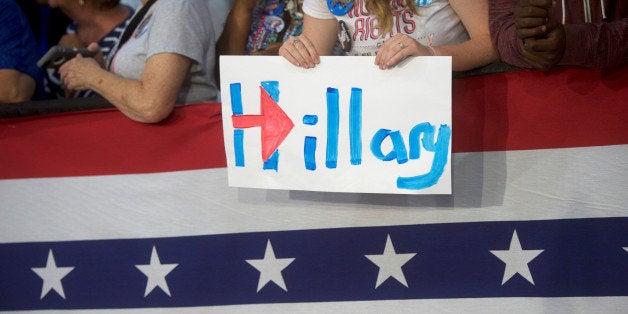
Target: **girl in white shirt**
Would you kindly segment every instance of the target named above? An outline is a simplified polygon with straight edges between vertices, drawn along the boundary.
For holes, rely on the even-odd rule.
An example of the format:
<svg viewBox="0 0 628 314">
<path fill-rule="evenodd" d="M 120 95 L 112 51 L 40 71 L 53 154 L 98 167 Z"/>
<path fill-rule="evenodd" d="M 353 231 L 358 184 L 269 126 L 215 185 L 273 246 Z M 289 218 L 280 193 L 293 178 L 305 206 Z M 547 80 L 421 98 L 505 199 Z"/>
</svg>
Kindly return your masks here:
<svg viewBox="0 0 628 314">
<path fill-rule="evenodd" d="M 468 70 L 486 65 L 497 60 L 497 55 L 492 47 L 488 24 L 488 0 L 305 0 L 303 5 L 304 17 L 303 33 L 285 42 L 280 49 L 280 54 L 292 63 L 305 68 L 313 67 L 320 62 L 319 55 L 330 55 L 335 42 L 338 37 L 348 55 L 376 55 L 375 64 L 383 69 L 390 68 L 409 56 L 444 55 L 452 56 L 453 70 L 458 71 Z"/>
</svg>

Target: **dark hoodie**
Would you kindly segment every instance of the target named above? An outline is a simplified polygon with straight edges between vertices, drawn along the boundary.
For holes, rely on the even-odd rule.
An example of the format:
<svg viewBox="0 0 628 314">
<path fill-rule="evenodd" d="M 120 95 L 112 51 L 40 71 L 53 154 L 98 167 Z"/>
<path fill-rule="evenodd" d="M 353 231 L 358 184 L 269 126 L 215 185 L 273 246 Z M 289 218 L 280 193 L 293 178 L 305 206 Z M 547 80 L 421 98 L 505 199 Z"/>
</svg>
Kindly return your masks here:
<svg viewBox="0 0 628 314">
<path fill-rule="evenodd" d="M 564 53 L 557 65 L 563 65 L 580 66 L 593 69 L 614 66 L 626 63 L 628 46 L 628 6 L 625 0 L 556 0 L 555 12 L 557 21 L 562 22 L 564 26 L 566 38 L 566 44 Z M 523 43 L 517 36 L 513 13 L 519 0 L 489 0 L 489 20 L 492 42 L 502 61 L 523 68 L 532 68 L 522 57 Z"/>
</svg>

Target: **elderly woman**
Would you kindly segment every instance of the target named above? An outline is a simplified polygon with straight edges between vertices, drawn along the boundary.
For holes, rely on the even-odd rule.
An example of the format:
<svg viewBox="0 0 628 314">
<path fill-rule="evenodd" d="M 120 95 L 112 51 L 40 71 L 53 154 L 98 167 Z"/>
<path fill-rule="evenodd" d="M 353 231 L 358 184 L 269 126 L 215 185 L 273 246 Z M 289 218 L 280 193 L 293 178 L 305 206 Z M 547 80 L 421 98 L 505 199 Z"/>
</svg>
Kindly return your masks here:
<svg viewBox="0 0 628 314">
<path fill-rule="evenodd" d="M 111 56 L 110 52 L 117 42 L 120 36 L 126 27 L 134 9 L 120 3 L 120 0 L 48 0 L 48 5 L 54 8 L 58 8 L 73 21 L 68 27 L 64 36 L 59 41 L 59 45 L 75 47 L 87 47 L 90 43 L 97 42 L 103 55 L 96 56 L 102 64 L 107 63 Z M 55 70 L 49 69 L 46 74 L 45 85 L 47 92 L 54 98 L 62 98 L 66 95 L 60 81 L 59 73 Z M 95 95 L 91 90 L 85 90 L 74 94 L 74 97 L 87 97 Z"/>
<path fill-rule="evenodd" d="M 142 0 L 142 5 L 125 31 L 110 63 L 110 71 L 101 68 L 95 60 L 78 55 L 60 68 L 62 81 L 66 88 L 74 90 L 92 89 L 101 95 L 131 119 L 141 122 L 154 123 L 165 119 L 172 111 L 175 105 L 212 101 L 217 101 L 218 94 L 213 75 L 214 69 L 215 47 L 214 34 L 209 10 L 204 0 Z M 89 49 L 94 50 L 96 45 L 90 45 Z"/>
</svg>

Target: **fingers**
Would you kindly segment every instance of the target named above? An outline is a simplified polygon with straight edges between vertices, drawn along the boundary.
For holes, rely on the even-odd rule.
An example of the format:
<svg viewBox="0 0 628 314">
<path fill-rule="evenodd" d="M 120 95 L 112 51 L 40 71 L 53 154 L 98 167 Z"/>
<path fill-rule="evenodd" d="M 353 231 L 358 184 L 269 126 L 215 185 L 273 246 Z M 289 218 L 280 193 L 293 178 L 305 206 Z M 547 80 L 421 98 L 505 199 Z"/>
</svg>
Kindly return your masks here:
<svg viewBox="0 0 628 314">
<path fill-rule="evenodd" d="M 547 32 L 551 32 L 562 25 L 561 23 L 557 21 L 554 17 L 550 17 L 546 23 L 547 31 Z"/>
<path fill-rule="evenodd" d="M 527 6 L 525 7 L 517 7 L 515 10 L 515 15 L 516 19 L 535 18 L 544 18 L 548 17 L 548 10 L 545 8 L 533 6 Z"/>
<path fill-rule="evenodd" d="M 517 17 L 515 20 L 515 24 L 517 28 L 533 28 L 544 25 L 546 24 L 548 19 L 545 17 Z"/>
<path fill-rule="evenodd" d="M 548 12 L 546 9 L 537 7 L 518 7 L 515 13 L 515 23 L 517 36 L 522 39 L 524 39 L 543 36 L 547 30 L 546 24 L 548 20 Z"/>
<path fill-rule="evenodd" d="M 71 90 L 70 85 L 69 87 L 70 82 L 68 78 L 71 66 L 72 59 L 61 66 L 59 69 L 60 78 L 61 82 L 65 88 Z"/>
<path fill-rule="evenodd" d="M 529 38 L 539 38 L 544 37 L 562 25 L 553 18 L 548 19 L 544 19 L 538 26 L 531 26 L 538 23 L 538 21 L 530 22 L 531 19 L 527 19 L 528 27 L 517 27 L 516 34 L 520 39 L 525 40 Z"/>
<path fill-rule="evenodd" d="M 548 9 L 556 6 L 555 1 L 556 0 L 520 0 L 517 6 L 522 8 L 525 7 L 530 7 L 530 6 L 534 7 L 538 7 Z"/>
<path fill-rule="evenodd" d="M 553 11 L 555 4 L 553 0 L 522 0 L 518 5 L 514 12 L 515 19 L 516 33 L 519 38 L 524 40 L 530 38 L 537 38 L 542 37 L 557 27 L 557 22 L 553 16 Z"/>
<path fill-rule="evenodd" d="M 382 44 L 376 54 L 374 64 L 378 66 L 381 69 L 387 69 L 391 58 L 405 48 L 401 42 L 393 40 L 394 39 L 390 38 Z"/>
<path fill-rule="evenodd" d="M 428 49 L 420 44 L 410 36 L 403 34 L 396 34 L 384 42 L 376 54 L 375 63 L 381 69 L 387 69 L 394 66 L 403 60 L 410 56 L 427 55 L 431 55 Z"/>
<path fill-rule="evenodd" d="M 554 7 L 555 5 L 555 0 L 528 0 L 528 3 L 533 6 L 535 6 L 547 8 Z"/>
<path fill-rule="evenodd" d="M 546 39 L 531 39 L 526 41 L 524 45 L 524 50 L 526 50 L 530 52 L 551 52 L 555 50 L 556 50 L 556 44 Z"/>
<path fill-rule="evenodd" d="M 62 65 L 61 66 L 58 70 L 62 78 L 63 78 L 64 73 L 67 73 L 69 66 L 70 68 L 70 62 L 71 64 L 72 60 L 70 60 Z"/>
<path fill-rule="evenodd" d="M 87 50 L 91 52 L 96 53 L 100 51 L 101 50 L 98 44 L 94 42 L 87 46 Z"/>
<path fill-rule="evenodd" d="M 524 58 L 529 65 L 536 69 L 544 71 L 549 70 L 553 66 L 552 57 L 549 53 L 533 53 L 528 51 L 524 51 L 523 54 Z"/>
<path fill-rule="evenodd" d="M 535 39 L 527 40 L 524 46 L 523 55 L 524 59 L 534 68 L 546 71 L 556 64 L 561 60 L 565 48 L 564 34 L 560 33 L 561 28 L 557 28 L 557 30 L 553 32 L 545 39 Z"/>
<path fill-rule="evenodd" d="M 388 40 L 387 43 L 389 44 L 384 43 L 380 48 L 377 53 L 375 60 L 375 64 L 381 69 L 387 69 L 393 66 L 407 56 L 407 51 L 403 51 L 409 48 L 400 41 L 396 41 Z"/>
<path fill-rule="evenodd" d="M 321 61 L 314 46 L 308 38 L 304 36 L 295 36 L 284 42 L 279 50 L 279 54 L 285 58 L 294 65 L 305 68 L 312 68 Z"/>
<path fill-rule="evenodd" d="M 87 46 L 87 50 L 89 51 L 89 56 L 95 59 L 99 65 L 103 68 L 107 67 L 106 66 L 104 58 L 104 55 L 100 47 L 97 43 L 92 43 Z"/>
<path fill-rule="evenodd" d="M 78 81 L 79 74 L 77 73 L 78 69 L 81 65 L 80 63 L 81 59 L 85 59 L 79 53 L 76 57 L 63 64 L 59 69 L 60 78 L 63 85 L 67 90 L 78 90 L 80 89 L 78 85 L 79 79 Z"/>
<path fill-rule="evenodd" d="M 529 28 L 517 28 L 516 33 L 519 38 L 525 40 L 529 38 L 536 38 L 541 37 L 545 35 L 547 31 L 547 26 L 545 25 L 540 25 L 540 26 Z"/>
<path fill-rule="evenodd" d="M 60 68 L 59 67 L 60 80 L 65 89 L 71 90 L 71 88 L 69 86 L 70 83 L 68 79 L 68 74 L 69 72 L 65 66 L 67 63 Z"/>
<path fill-rule="evenodd" d="M 557 52 L 561 53 L 564 49 L 565 45 L 565 39 L 564 30 L 559 27 L 553 31 L 548 34 L 546 38 L 534 39 L 529 39 L 525 41 L 524 46 L 524 50 L 532 52 Z"/>
</svg>

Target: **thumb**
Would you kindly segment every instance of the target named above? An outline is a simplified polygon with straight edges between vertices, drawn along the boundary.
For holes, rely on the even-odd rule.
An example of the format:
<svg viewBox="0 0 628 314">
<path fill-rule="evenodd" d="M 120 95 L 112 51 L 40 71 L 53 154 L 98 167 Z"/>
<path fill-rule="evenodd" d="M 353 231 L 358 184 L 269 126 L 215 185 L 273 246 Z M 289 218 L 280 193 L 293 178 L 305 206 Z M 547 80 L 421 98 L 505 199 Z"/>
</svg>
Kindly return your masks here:
<svg viewBox="0 0 628 314">
<path fill-rule="evenodd" d="M 87 46 L 87 50 L 89 51 L 91 56 L 95 55 L 100 52 L 101 49 L 97 43 L 93 42 Z"/>
</svg>

